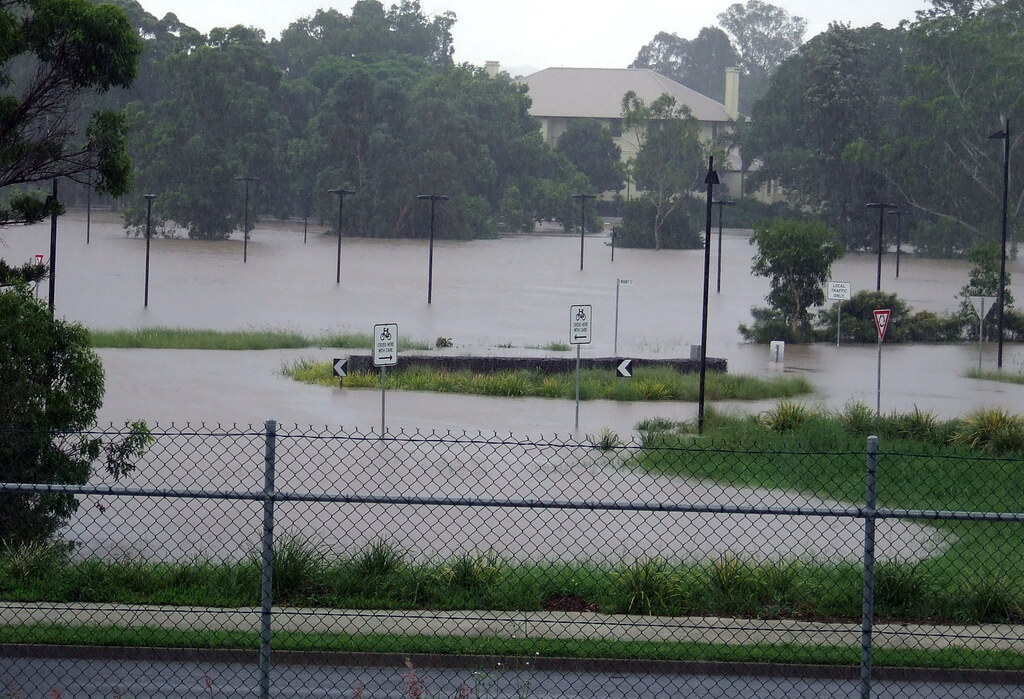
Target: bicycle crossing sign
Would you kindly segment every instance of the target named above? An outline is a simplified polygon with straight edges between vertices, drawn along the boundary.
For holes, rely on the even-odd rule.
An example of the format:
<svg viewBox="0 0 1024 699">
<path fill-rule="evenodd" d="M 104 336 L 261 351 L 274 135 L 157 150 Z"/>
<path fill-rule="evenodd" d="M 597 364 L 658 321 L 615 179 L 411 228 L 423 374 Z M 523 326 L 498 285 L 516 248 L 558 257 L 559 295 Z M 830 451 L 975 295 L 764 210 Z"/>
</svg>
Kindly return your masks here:
<svg viewBox="0 0 1024 699">
<path fill-rule="evenodd" d="M 393 366 L 397 364 L 398 350 L 398 323 L 374 324 L 373 366 Z"/>
<path fill-rule="evenodd" d="M 574 345 L 591 344 L 592 319 L 592 305 L 572 305 L 570 308 L 570 344 Z"/>
<path fill-rule="evenodd" d="M 883 341 L 888 326 L 891 313 L 891 309 L 879 309 L 873 311 L 874 319 L 876 326 L 879 342 Z"/>
</svg>

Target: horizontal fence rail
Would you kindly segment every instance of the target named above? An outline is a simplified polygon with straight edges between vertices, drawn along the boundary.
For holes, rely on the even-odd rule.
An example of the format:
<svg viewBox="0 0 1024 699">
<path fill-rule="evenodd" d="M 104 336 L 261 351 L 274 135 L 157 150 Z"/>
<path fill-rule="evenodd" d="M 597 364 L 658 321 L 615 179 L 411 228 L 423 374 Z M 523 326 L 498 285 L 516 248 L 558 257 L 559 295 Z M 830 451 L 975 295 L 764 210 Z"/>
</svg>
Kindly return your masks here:
<svg viewBox="0 0 1024 699">
<path fill-rule="evenodd" d="M 57 458 L 35 435 L 1 433 L 0 470 L 0 685 L 7 696 L 784 696 L 1018 696 L 1024 689 L 1022 502 L 1016 491 L 1017 461 L 976 455 L 956 459 L 875 451 L 791 452 L 716 447 L 689 439 L 526 439 L 508 435 L 337 431 L 281 426 L 155 426 L 133 469 L 115 480 L 97 459 L 90 478 L 37 484 L 26 477 L 36 461 Z M 42 440 L 71 456 L 82 439 L 116 444 L 127 432 L 113 429 Z M 991 501 L 979 496 L 978 480 L 990 480 Z"/>
</svg>

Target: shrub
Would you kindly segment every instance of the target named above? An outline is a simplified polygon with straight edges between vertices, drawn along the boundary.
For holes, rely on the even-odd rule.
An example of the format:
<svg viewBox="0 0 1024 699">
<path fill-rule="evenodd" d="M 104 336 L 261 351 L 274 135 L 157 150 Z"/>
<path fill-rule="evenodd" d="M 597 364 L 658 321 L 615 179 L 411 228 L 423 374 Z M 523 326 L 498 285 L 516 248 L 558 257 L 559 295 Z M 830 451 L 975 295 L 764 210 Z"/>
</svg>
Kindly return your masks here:
<svg viewBox="0 0 1024 699">
<path fill-rule="evenodd" d="M 649 200 L 641 197 L 633 200 L 625 204 L 621 226 L 616 227 L 614 232 L 616 245 L 621 247 L 653 249 L 655 245 L 654 233 L 655 207 Z M 687 208 L 693 209 L 699 202 L 692 200 L 680 205 L 668 216 L 661 229 L 661 248 L 666 249 L 697 249 L 703 246 L 703 237 L 693 222 L 693 218 Z"/>
<path fill-rule="evenodd" d="M 812 418 L 815 414 L 808 408 L 801 404 L 786 401 L 782 401 L 773 408 L 761 414 L 758 421 L 765 427 L 776 432 L 786 432 L 795 430 Z"/>
</svg>

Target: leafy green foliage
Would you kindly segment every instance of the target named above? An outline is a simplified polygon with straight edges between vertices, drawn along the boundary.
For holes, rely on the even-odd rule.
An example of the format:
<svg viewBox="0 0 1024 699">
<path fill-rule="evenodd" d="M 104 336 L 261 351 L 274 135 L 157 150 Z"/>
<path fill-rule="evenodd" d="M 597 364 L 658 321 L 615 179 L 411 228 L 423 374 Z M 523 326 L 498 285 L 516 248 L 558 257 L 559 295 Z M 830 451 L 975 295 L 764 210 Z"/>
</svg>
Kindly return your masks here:
<svg viewBox="0 0 1024 699">
<path fill-rule="evenodd" d="M 703 236 L 700 232 L 699 217 L 693 214 L 700 208 L 698 200 L 689 197 L 660 221 L 660 228 L 658 234 L 660 241 L 655 238 L 655 227 L 658 223 L 657 208 L 651 199 L 643 197 L 631 200 L 623 206 L 622 224 L 615 229 L 615 242 L 617 246 L 632 248 L 653 249 L 659 241 L 662 249 L 697 249 L 703 247 Z"/>
<path fill-rule="evenodd" d="M 750 242 L 758 247 L 752 265 L 753 274 L 769 278 L 770 291 L 766 298 L 770 305 L 789 326 L 792 333 L 806 333 L 810 326 L 809 308 L 824 304 L 823 286 L 829 277 L 832 264 L 842 256 L 842 250 L 835 238 L 835 233 L 819 222 L 791 220 L 773 220 L 755 228 Z"/>
<path fill-rule="evenodd" d="M 624 185 L 623 173 L 620 167 L 621 149 L 615 143 L 608 128 L 593 119 L 571 120 L 567 130 L 558 138 L 557 149 L 583 173 L 597 190 L 618 192 Z"/>
<path fill-rule="evenodd" d="M 110 4 L 94 4 L 86 0 L 9 0 L 0 5 L 0 88 L 0 187 L 64 177 L 90 182 L 96 189 L 117 195 L 126 192 L 131 180 L 131 167 L 123 149 L 127 127 L 121 115 L 103 109 L 88 119 L 78 112 L 81 98 L 91 93 L 103 93 L 115 87 L 128 87 L 134 79 L 143 46 L 122 11 Z M 37 208 L 20 208 L 20 216 L 37 216 L 42 212 Z M 12 201 L 6 206 L 18 209 Z"/>
<path fill-rule="evenodd" d="M 623 130 L 631 130 L 638 144 L 637 154 L 630 166 L 634 181 L 654 210 L 653 232 L 654 249 L 661 249 L 663 228 L 674 212 L 685 205 L 690 193 L 702 187 L 706 171 L 706 153 L 699 137 L 699 124 L 687 105 L 678 105 L 675 98 L 666 93 L 648 104 L 630 90 L 622 99 Z"/>
<path fill-rule="evenodd" d="M 92 473 L 93 463 L 102 458 L 105 472 L 116 478 L 131 470 L 132 460 L 140 455 L 150 440 L 144 423 L 132 423 L 122 439 L 108 442 L 85 434 L 93 425 L 103 396 L 103 372 L 98 356 L 91 350 L 88 333 L 82 326 L 54 318 L 48 308 L 23 289 L 0 292 L 0 383 L 5 388 L 0 395 L 0 430 L 5 436 L 0 443 L 0 474 L 9 483 L 84 484 Z M 49 538 L 78 507 L 74 496 L 51 492 L 47 494 L 7 494 L 0 496 L 0 542 L 31 542 Z"/>
</svg>

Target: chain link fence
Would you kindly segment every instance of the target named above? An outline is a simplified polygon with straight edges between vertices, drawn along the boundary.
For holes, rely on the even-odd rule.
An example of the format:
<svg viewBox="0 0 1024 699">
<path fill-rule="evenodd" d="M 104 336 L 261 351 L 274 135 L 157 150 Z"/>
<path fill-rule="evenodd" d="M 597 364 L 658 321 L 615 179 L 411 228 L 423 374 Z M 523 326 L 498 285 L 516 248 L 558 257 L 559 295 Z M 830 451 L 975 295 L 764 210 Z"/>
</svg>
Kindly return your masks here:
<svg viewBox="0 0 1024 699">
<path fill-rule="evenodd" d="M 263 426 L 181 425 L 151 429 L 152 441 L 132 472 L 117 480 L 96 474 L 87 485 L 0 484 L 0 523 L 72 496 L 78 501 L 55 538 L 13 541 L 0 530 L 0 697 L 342 696 L 347 697 L 652 697 L 1024 697 L 1024 580 L 1020 463 L 1011 459 L 888 453 L 870 438 L 862 451 L 789 452 L 727 449 L 645 433 L 630 443 L 609 432 L 580 439 L 521 439 L 511 435 L 337 431 L 279 426 L 271 420 Z M 124 435 L 113 427 L 94 436 L 113 443 Z M 0 435 L 11 446 L 24 436 Z"/>
</svg>

